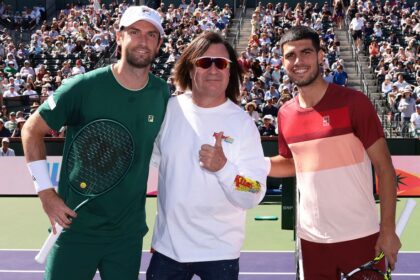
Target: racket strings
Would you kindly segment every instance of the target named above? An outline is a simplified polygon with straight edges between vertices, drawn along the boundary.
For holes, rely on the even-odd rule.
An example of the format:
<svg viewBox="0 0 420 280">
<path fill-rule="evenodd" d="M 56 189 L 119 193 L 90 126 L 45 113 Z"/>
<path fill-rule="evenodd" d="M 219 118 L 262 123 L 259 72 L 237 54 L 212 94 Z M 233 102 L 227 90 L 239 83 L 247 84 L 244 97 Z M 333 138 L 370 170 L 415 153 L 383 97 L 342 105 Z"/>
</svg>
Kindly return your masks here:
<svg viewBox="0 0 420 280">
<path fill-rule="evenodd" d="M 118 124 L 113 122 L 96 122 L 91 124 L 85 132 L 78 135 L 73 143 L 67 158 L 67 165 L 70 183 L 80 192 L 85 195 L 93 195 L 101 193 L 111 187 L 118 181 L 130 166 L 133 153 L 133 143 L 132 139 L 126 130 Z"/>
</svg>

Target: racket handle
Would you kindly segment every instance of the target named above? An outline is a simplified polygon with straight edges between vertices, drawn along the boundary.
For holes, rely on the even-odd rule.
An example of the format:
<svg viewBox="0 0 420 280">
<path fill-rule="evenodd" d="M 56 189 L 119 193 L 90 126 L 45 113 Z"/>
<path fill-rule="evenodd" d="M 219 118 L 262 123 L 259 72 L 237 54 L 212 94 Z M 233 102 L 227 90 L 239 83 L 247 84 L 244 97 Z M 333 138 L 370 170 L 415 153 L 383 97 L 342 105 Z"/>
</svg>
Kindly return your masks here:
<svg viewBox="0 0 420 280">
<path fill-rule="evenodd" d="M 43 264 L 45 261 L 51 249 L 60 235 L 63 230 L 63 227 L 57 223 L 55 223 L 56 233 L 55 235 L 52 230 L 48 237 L 45 241 L 42 247 L 39 252 L 35 257 L 35 261 L 41 264 Z"/>
<path fill-rule="evenodd" d="M 408 199 L 406 203 L 405 207 L 401 215 L 400 216 L 398 223 L 396 227 L 396 234 L 400 237 L 402 233 L 405 228 L 406 224 L 407 224 L 411 214 L 414 209 L 416 205 L 416 201 L 413 199 Z"/>
</svg>

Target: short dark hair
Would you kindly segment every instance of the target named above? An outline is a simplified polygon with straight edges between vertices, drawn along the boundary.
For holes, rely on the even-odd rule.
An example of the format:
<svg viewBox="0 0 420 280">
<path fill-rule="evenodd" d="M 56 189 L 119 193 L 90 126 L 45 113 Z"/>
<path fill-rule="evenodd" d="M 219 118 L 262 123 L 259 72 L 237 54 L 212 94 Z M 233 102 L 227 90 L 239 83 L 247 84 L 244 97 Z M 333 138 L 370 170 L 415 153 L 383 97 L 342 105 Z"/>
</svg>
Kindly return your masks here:
<svg viewBox="0 0 420 280">
<path fill-rule="evenodd" d="M 221 35 L 215 32 L 207 32 L 202 34 L 192 41 L 184 51 L 174 66 L 174 78 L 176 82 L 182 90 L 192 89 L 192 80 L 189 73 L 194 67 L 194 63 L 195 59 L 203 55 L 212 44 L 223 44 L 227 49 L 231 63 L 229 69 L 230 73 L 228 85 L 225 92 L 226 97 L 236 104 L 237 104 L 240 93 L 240 84 L 243 80 L 243 68 L 238 64 L 236 51 L 234 49 Z"/>
<path fill-rule="evenodd" d="M 308 39 L 312 41 L 312 43 L 317 52 L 321 49 L 320 46 L 320 42 L 318 33 L 313 29 L 309 27 L 305 26 L 295 26 L 288 30 L 282 37 L 280 41 L 282 52 L 284 44 L 295 41 Z"/>
</svg>

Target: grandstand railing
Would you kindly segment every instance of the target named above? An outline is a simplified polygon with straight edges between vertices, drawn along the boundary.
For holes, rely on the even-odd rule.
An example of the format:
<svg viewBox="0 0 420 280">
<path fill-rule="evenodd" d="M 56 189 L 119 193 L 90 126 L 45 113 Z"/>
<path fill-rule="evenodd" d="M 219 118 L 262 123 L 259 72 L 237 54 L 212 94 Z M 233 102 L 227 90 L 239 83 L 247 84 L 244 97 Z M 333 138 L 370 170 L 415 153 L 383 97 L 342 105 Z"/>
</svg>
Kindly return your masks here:
<svg viewBox="0 0 420 280">
<path fill-rule="evenodd" d="M 246 10 L 247 0 L 243 0 L 242 4 L 241 5 L 241 10 L 240 8 L 238 19 L 232 19 L 231 22 L 233 23 L 237 22 L 238 24 L 235 30 L 234 31 L 234 35 L 232 41 L 230 42 L 235 49 L 236 49 L 241 33 L 241 31 L 246 14 Z"/>
<path fill-rule="evenodd" d="M 113 42 L 113 43 L 101 56 L 95 66 L 95 69 L 98 68 L 111 64 L 112 60 L 112 58 L 116 58 L 117 49 L 117 42 Z"/>
<path fill-rule="evenodd" d="M 391 120 L 392 116 L 391 116 L 387 114 L 382 114 L 381 113 L 380 118 L 386 138 L 419 138 L 420 135 L 415 134 L 417 133 L 412 129 L 410 122 L 402 122 L 399 120 Z"/>
</svg>

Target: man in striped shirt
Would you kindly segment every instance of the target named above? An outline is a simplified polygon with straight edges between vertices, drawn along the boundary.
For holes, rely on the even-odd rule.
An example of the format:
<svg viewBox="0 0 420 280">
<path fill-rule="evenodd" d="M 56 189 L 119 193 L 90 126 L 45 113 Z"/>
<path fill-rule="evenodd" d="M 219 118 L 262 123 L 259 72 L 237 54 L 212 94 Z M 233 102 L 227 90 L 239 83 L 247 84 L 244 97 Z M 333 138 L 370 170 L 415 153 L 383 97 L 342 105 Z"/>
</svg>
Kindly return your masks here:
<svg viewBox="0 0 420 280">
<path fill-rule="evenodd" d="M 279 155 L 270 159 L 271 165 L 269 176 L 276 177 L 296 176 L 300 197 L 297 221 L 297 235 L 301 239 L 304 275 L 306 279 L 340 279 L 340 273 L 346 273 L 374 258 L 382 250 L 393 270 L 398 251 L 401 246 L 399 239 L 395 232 L 396 183 L 395 174 L 380 122 L 370 101 L 363 93 L 347 88 L 325 82 L 320 67 L 324 55 L 320 47 L 318 34 L 308 27 L 300 26 L 293 28 L 282 37 L 283 64 L 290 79 L 298 87 L 298 94 L 282 106 L 278 115 Z M 379 221 L 372 191 L 372 175 L 371 164 L 373 164 L 380 185 L 381 213 Z M 384 269 L 386 264 L 382 262 L 378 267 Z"/>
</svg>

